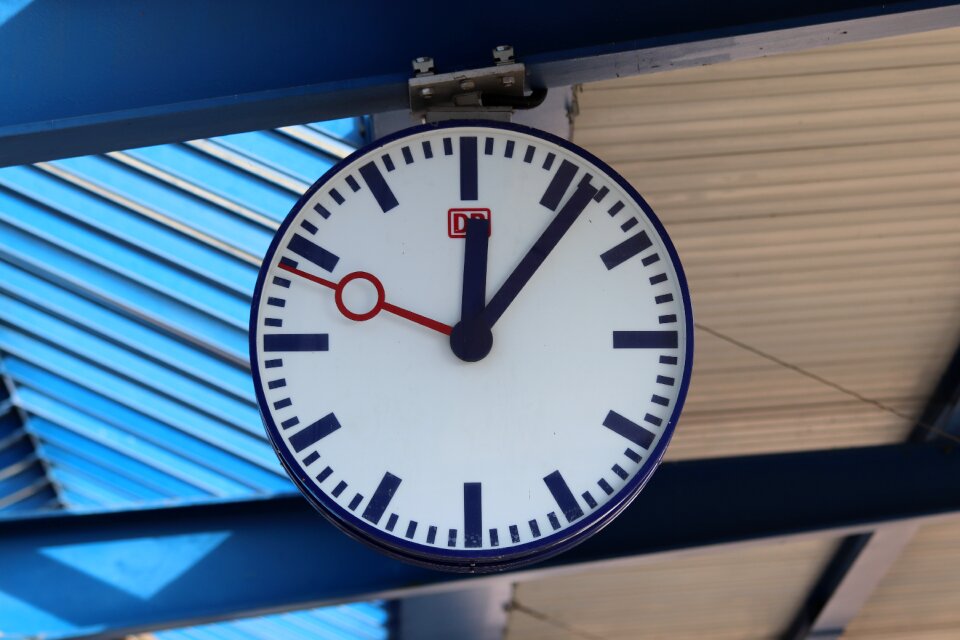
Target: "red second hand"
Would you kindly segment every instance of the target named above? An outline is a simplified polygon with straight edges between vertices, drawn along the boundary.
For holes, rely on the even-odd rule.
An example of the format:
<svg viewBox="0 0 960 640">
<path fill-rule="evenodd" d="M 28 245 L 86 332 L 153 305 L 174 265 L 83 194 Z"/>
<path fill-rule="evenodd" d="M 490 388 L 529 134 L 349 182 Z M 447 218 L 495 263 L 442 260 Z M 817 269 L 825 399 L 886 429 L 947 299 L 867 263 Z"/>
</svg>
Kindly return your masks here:
<svg viewBox="0 0 960 640">
<path fill-rule="evenodd" d="M 386 302 L 382 285 L 376 277 L 371 274 L 363 272 L 356 272 L 349 274 L 337 283 L 281 263 L 278 268 L 336 291 L 336 301 L 338 308 L 343 315 L 351 319 L 360 321 L 370 319 L 383 310 L 448 336 L 452 333 L 452 327 L 411 311 Z M 348 311 L 342 302 L 342 293 L 344 285 L 348 282 L 357 278 L 369 280 L 377 288 L 378 294 L 377 303 L 371 311 L 365 314 L 355 314 Z"/>
</svg>

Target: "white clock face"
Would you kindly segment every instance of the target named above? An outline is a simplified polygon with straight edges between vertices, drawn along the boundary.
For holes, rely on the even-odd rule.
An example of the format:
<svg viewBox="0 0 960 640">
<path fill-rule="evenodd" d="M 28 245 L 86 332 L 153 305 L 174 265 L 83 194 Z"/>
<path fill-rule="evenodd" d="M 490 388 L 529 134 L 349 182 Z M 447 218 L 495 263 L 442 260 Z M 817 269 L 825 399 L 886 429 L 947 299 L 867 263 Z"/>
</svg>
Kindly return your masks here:
<svg viewBox="0 0 960 640">
<path fill-rule="evenodd" d="M 288 472 L 310 501 L 342 528 L 369 543 L 414 562 L 465 570 L 493 569 L 543 558 L 595 532 L 635 496 L 659 462 L 682 406 L 692 355 L 690 306 L 685 283 L 675 251 L 648 206 L 610 167 L 568 144 L 523 127 L 465 124 L 414 128 L 359 151 L 325 175 L 293 208 L 264 259 L 251 316 L 251 351 L 255 384 L 267 431 Z"/>
</svg>

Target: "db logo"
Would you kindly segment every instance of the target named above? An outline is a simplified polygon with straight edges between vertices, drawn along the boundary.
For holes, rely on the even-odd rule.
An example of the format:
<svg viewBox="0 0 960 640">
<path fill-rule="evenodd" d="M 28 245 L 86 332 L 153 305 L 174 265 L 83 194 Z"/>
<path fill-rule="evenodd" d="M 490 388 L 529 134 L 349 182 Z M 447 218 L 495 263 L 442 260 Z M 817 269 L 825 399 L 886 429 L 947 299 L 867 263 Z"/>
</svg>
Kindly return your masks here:
<svg viewBox="0 0 960 640">
<path fill-rule="evenodd" d="M 490 222 L 488 229 L 488 237 L 492 231 L 492 222 L 490 209 L 482 208 L 459 208 L 448 210 L 448 236 L 451 238 L 462 238 L 466 237 L 467 220 L 472 218 L 475 219 L 484 219 Z"/>
</svg>

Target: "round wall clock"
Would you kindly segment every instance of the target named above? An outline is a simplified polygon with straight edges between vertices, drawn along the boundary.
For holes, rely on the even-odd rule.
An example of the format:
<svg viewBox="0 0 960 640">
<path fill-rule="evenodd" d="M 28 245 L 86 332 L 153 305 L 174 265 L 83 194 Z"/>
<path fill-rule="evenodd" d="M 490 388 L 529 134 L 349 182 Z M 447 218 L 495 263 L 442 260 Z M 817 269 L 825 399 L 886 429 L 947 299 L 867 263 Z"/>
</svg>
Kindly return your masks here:
<svg viewBox="0 0 960 640">
<path fill-rule="evenodd" d="M 263 261 L 253 300 L 250 333 L 253 378 L 266 431 L 286 470 L 309 501 L 343 531 L 391 555 L 426 566 L 463 571 L 495 571 L 547 558 L 595 534 L 635 498 L 661 460 L 683 405 L 692 363 L 692 316 L 686 283 L 675 250 L 652 210 L 629 184 L 602 161 L 566 141 L 529 128 L 485 122 L 453 122 L 408 129 L 359 150 L 329 171 L 303 195 L 280 227 Z"/>
</svg>

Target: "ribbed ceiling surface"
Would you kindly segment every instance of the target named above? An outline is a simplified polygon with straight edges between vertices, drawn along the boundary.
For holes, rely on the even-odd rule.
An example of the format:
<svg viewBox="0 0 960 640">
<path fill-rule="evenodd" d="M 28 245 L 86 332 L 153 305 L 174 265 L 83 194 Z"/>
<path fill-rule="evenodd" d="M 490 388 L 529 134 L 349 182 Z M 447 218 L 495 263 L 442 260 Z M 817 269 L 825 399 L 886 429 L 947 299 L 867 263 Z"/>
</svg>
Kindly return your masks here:
<svg viewBox="0 0 960 640">
<path fill-rule="evenodd" d="M 279 223 L 302 192 L 360 141 L 359 120 L 346 120 L 187 142 L 0 170 L 0 362 L 5 383 L 0 395 L 0 509 L 4 515 L 39 509 L 104 510 L 282 494 L 295 491 L 266 441 L 254 397 L 247 359 L 247 329 L 250 300 L 260 260 Z M 160 634 L 172 638 L 385 638 L 386 610 L 374 603 L 246 620 Z"/>
<path fill-rule="evenodd" d="M 621 171 L 650 202 L 677 246 L 690 286 L 697 329 L 695 363 L 688 400 L 667 457 L 678 459 L 903 442 L 960 340 L 960 39 L 960 30 L 956 29 L 584 85 L 573 139 Z M 725 551 L 658 564 L 602 570 L 518 584 L 509 638 L 774 638 L 788 629 L 834 548 L 834 539 Z M 958 638 L 960 569 L 956 561 L 957 524 L 923 528 L 850 628 L 849 637 L 874 640 Z"/>
<path fill-rule="evenodd" d="M 948 30 L 638 77 L 584 86 L 574 140 L 613 164 L 647 197 L 676 244 L 688 275 L 697 324 L 695 368 L 687 405 L 668 455 L 674 459 L 897 442 L 904 439 L 960 338 L 960 214 L 960 30 Z"/>
<path fill-rule="evenodd" d="M 835 544 L 834 540 L 809 540 L 785 543 L 749 546 L 741 549 L 701 552 L 686 557 L 644 562 L 519 584 L 516 589 L 508 626 L 507 640 L 581 640 L 585 638 L 611 640 L 649 638 L 736 640 L 751 638 L 775 640 L 784 630 L 785 623 L 812 586 Z"/>
</svg>

